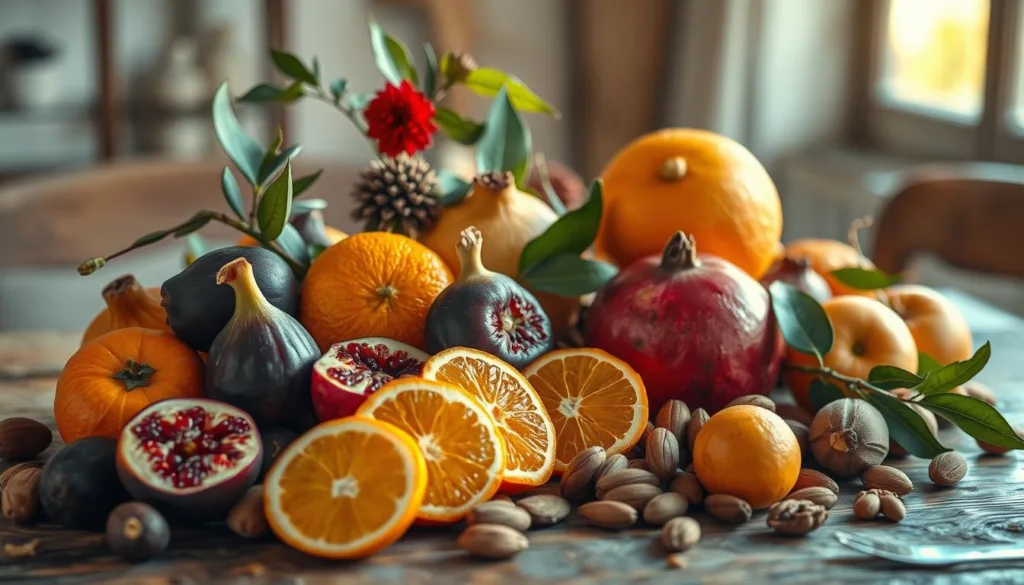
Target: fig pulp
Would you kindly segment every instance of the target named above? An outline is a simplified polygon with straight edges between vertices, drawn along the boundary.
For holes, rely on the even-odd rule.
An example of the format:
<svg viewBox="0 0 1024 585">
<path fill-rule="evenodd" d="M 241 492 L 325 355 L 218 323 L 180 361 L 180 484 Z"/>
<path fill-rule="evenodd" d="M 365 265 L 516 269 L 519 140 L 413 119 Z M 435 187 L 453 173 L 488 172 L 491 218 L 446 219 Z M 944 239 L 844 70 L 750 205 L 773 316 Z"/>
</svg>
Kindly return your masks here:
<svg viewBox="0 0 1024 585">
<path fill-rule="evenodd" d="M 214 400 L 183 398 L 157 402 L 144 409 L 126 424 L 117 443 L 117 475 L 133 498 L 195 520 L 220 520 L 254 483 L 262 465 L 262 441 L 253 419 L 240 409 Z"/>
<path fill-rule="evenodd" d="M 338 343 L 329 348 L 315 364 L 311 384 L 311 393 L 314 407 L 318 420 L 324 421 L 353 415 L 366 398 L 392 379 L 407 376 L 419 376 L 429 355 L 421 350 L 401 342 L 386 338 L 359 338 Z"/>
<path fill-rule="evenodd" d="M 299 284 L 293 272 L 286 262 L 273 252 L 260 247 L 229 247 L 211 251 L 198 258 L 180 273 L 164 282 L 161 289 L 162 304 L 167 313 L 167 322 L 174 334 L 194 349 L 201 352 L 208 352 L 216 337 L 232 317 L 235 307 L 235 296 L 230 289 L 218 286 L 217 274 L 225 264 L 239 257 L 245 258 L 254 268 L 258 289 L 270 304 L 290 315 L 297 315 L 299 306 Z"/>
<path fill-rule="evenodd" d="M 651 257 L 637 261 L 623 270 L 598 294 L 587 314 L 585 332 L 587 343 L 625 360 L 641 375 L 646 387 L 651 411 L 656 412 L 668 399 L 680 399 L 692 408 L 703 408 L 713 414 L 739 396 L 769 393 L 777 378 L 784 350 L 768 292 L 762 285 L 730 262 L 712 255 L 698 254 L 691 238 L 679 231 L 668 243 L 661 258 Z"/>
<path fill-rule="evenodd" d="M 116 441 L 103 437 L 87 437 L 72 442 L 55 453 L 47 462 L 43 469 L 39 486 L 40 501 L 45 512 L 53 520 L 66 528 L 81 530 L 98 530 L 102 528 L 110 512 L 129 497 L 119 480 L 115 468 Z"/>
<path fill-rule="evenodd" d="M 459 279 L 443 290 L 433 303 L 427 314 L 425 328 L 427 349 L 429 353 L 437 353 L 448 348 L 458 346 L 474 348 L 492 354 L 520 370 L 554 347 L 554 339 L 551 322 L 536 298 L 512 278 L 486 269 L 481 260 L 483 237 L 477 228 L 471 226 L 463 230 L 457 248 L 461 269 Z"/>
<path fill-rule="evenodd" d="M 235 295 L 234 314 L 212 344 L 207 361 L 206 382 L 207 396 L 236 406 L 251 414 L 260 425 L 284 426 L 300 432 L 315 424 L 310 395 L 310 381 L 313 365 L 321 354 L 314 340 L 296 319 L 269 303 L 261 293 L 254 276 L 253 267 L 244 257 L 227 263 L 217 274 L 217 283 L 230 285 Z"/>
</svg>

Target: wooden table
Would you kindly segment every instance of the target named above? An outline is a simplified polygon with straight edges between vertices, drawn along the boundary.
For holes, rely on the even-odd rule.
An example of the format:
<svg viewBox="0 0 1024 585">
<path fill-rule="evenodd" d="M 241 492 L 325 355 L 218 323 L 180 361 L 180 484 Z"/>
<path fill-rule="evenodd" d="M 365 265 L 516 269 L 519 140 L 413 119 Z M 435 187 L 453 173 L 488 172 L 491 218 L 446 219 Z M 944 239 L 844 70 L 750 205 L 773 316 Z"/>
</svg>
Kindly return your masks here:
<svg viewBox="0 0 1024 585">
<path fill-rule="evenodd" d="M 416 529 L 390 548 L 362 562 L 328 562 L 306 556 L 271 539 L 255 543 L 236 537 L 225 528 L 175 531 L 170 549 L 160 559 L 132 566 L 109 553 L 100 534 L 69 532 L 50 525 L 17 526 L 0 520 L 0 543 L 21 543 L 37 537 L 41 543 L 36 557 L 16 559 L 0 556 L 0 582 L 107 583 L 319 583 L 430 584 L 619 583 L 637 581 L 659 583 L 809 583 L 952 582 L 981 583 L 1024 582 L 1024 563 L 925 570 L 871 558 L 839 545 L 832 534 L 838 530 L 870 531 L 873 536 L 887 535 L 904 540 L 982 543 L 1021 541 L 1024 537 L 1024 478 L 1019 452 L 1000 457 L 982 455 L 971 439 L 956 429 L 943 430 L 942 442 L 966 453 L 972 469 L 957 489 L 938 489 L 927 480 L 927 461 L 914 458 L 893 461 L 915 481 L 915 491 L 905 498 L 909 515 L 901 524 L 856 521 L 851 512 L 853 494 L 860 489 L 857 481 L 844 484 L 839 502 L 824 527 L 803 538 L 779 537 L 766 528 L 763 511 L 739 528 L 724 526 L 697 510 L 693 514 L 702 524 L 704 535 L 699 544 L 686 555 L 687 567 L 669 568 L 655 528 L 643 527 L 616 533 L 588 527 L 575 513 L 561 525 L 529 532 L 531 547 L 511 560 L 496 562 L 471 559 L 454 545 L 459 526 L 441 529 Z M 0 335 L 0 415 L 24 415 L 50 422 L 55 374 L 77 346 L 79 334 Z M 953 291 L 944 291 L 962 308 L 973 328 L 976 344 L 992 341 L 993 359 L 979 378 L 999 394 L 999 408 L 1013 425 L 1024 425 L 1024 322 Z"/>
</svg>

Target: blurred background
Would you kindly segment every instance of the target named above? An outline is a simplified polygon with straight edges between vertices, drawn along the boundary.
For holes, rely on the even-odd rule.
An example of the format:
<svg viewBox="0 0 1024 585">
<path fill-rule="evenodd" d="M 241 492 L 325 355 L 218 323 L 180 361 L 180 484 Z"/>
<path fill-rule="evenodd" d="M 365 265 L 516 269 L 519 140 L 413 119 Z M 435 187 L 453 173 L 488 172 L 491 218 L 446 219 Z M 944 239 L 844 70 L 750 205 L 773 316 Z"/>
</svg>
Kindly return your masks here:
<svg viewBox="0 0 1024 585">
<path fill-rule="evenodd" d="M 358 91 L 373 92 L 383 83 L 374 66 L 365 23 L 369 15 L 415 50 L 429 40 L 438 51 L 469 51 L 479 63 L 511 72 L 563 112 L 560 119 L 528 114 L 536 150 L 590 181 L 619 147 L 647 131 L 666 126 L 694 126 L 725 134 L 745 144 L 773 174 L 784 204 L 785 241 L 805 237 L 846 238 L 852 220 L 879 212 L 913 173 L 922 171 L 1024 185 L 1024 0 L 433 0 L 0 0 L 0 250 L 0 329 L 80 329 L 102 305 L 99 288 L 118 274 L 133 272 L 146 286 L 156 286 L 183 266 L 181 241 L 134 254 L 87 278 L 73 271 L 79 260 L 121 248 L 139 235 L 179 220 L 201 208 L 222 208 L 218 176 L 225 162 L 213 136 L 210 114 L 212 94 L 224 79 L 235 96 L 261 81 L 281 81 L 271 69 L 268 48 L 285 48 L 308 62 L 316 55 L 327 77 L 346 77 Z M 351 180 L 372 154 L 349 121 L 325 104 L 304 102 L 292 107 L 241 105 L 236 109 L 244 126 L 265 145 L 280 125 L 288 142 L 303 145 L 298 167 L 327 170 L 311 195 L 328 200 L 327 222 L 349 232 L 359 230 L 349 219 Z M 937 285 L 954 284 L 1010 311 L 1024 315 L 1024 293 L 1019 274 L 986 273 L 927 257 L 914 266 L 918 280 Z M 429 154 L 437 163 L 471 170 L 471 150 L 443 142 Z M 448 98 L 456 110 L 482 118 L 488 100 L 457 91 Z M 990 254 L 1019 255 L 1024 247 L 1024 215 L 1012 219 L 1021 227 Z M 974 237 L 944 219 L 932 227 L 952 239 Z M 231 238 L 232 233 L 209 229 L 210 238 Z M 862 236 L 866 252 L 871 253 L 870 229 Z"/>
</svg>

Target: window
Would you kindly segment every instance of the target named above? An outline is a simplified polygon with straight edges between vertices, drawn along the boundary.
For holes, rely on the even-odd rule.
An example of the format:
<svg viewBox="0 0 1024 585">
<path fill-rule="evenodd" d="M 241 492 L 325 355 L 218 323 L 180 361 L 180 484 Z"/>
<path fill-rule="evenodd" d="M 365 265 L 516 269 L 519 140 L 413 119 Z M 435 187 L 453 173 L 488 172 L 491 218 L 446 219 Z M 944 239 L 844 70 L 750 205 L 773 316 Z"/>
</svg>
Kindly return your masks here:
<svg viewBox="0 0 1024 585">
<path fill-rule="evenodd" d="M 864 5 L 871 10 L 872 27 L 865 132 L 870 141 L 908 155 L 930 158 L 998 160 L 1024 162 L 1024 0 L 874 0 Z"/>
</svg>

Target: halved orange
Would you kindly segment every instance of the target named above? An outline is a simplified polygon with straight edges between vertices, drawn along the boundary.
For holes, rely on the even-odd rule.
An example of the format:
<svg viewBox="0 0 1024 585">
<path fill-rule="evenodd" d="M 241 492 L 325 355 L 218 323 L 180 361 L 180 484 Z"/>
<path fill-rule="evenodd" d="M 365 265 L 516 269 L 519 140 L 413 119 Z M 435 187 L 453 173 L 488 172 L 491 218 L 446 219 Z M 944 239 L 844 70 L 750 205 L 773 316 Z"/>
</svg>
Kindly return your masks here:
<svg viewBox="0 0 1024 585">
<path fill-rule="evenodd" d="M 504 441 L 491 416 L 482 404 L 463 390 L 451 384 L 417 378 L 401 378 L 387 383 L 365 401 L 355 414 L 391 423 L 407 433 L 416 440 L 425 458 L 427 467 L 427 491 L 418 514 L 419 521 L 430 524 L 451 523 L 462 519 L 474 506 L 491 498 L 500 486 L 505 465 Z"/>
<path fill-rule="evenodd" d="M 482 403 L 495 420 L 498 429 L 503 435 L 506 447 L 506 464 L 502 485 L 499 489 L 504 493 L 518 493 L 547 482 L 553 474 L 555 453 L 555 432 L 550 418 L 539 396 L 524 376 L 511 365 L 488 353 L 466 347 L 453 347 L 434 355 L 424 365 L 422 374 L 424 378 L 451 383 L 466 391 Z"/>
<path fill-rule="evenodd" d="M 541 399 L 555 427 L 556 439 L 555 473 L 563 471 L 576 454 L 592 446 L 603 446 L 609 455 L 627 452 L 641 439 L 649 417 L 647 394 L 641 377 L 625 362 L 600 349 L 590 348 L 572 348 L 552 351 L 540 357 L 527 367 L 524 374 Z"/>
<path fill-rule="evenodd" d="M 418 445 L 408 434 L 391 424 L 376 420 L 353 416 L 322 423 L 299 437 L 282 452 L 265 478 L 264 491 L 264 508 L 269 525 L 276 536 L 285 543 L 307 554 L 332 559 L 346 559 L 366 557 L 386 547 L 401 537 L 413 522 L 426 492 L 427 478 L 426 462 Z"/>
</svg>

